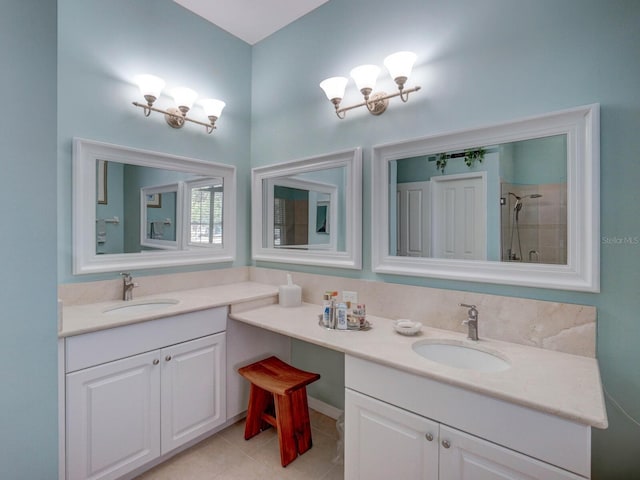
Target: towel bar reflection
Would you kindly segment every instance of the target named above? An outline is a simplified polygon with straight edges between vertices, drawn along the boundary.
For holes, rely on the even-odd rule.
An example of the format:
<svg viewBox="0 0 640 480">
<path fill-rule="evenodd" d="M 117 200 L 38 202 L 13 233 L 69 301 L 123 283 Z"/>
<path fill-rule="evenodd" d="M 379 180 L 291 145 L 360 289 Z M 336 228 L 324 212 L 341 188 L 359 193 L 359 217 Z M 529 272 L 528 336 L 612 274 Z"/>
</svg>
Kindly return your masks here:
<svg viewBox="0 0 640 480">
<path fill-rule="evenodd" d="M 120 223 L 120 220 L 118 216 L 114 216 L 113 218 L 100 219 L 96 219 L 96 222 L 104 221 L 105 223 L 118 224 Z"/>
</svg>

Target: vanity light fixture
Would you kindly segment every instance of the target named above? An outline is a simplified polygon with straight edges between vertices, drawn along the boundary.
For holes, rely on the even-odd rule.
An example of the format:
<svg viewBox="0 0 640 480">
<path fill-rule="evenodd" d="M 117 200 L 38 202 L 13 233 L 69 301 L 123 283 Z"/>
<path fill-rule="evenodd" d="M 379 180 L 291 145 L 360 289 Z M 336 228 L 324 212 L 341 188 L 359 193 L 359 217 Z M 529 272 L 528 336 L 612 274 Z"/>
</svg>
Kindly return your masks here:
<svg viewBox="0 0 640 480">
<path fill-rule="evenodd" d="M 133 102 L 133 105 L 143 108 L 145 117 L 148 117 L 152 111 L 163 113 L 166 121 L 172 128 L 182 128 L 187 121 L 204 126 L 208 134 L 211 134 L 216 127 L 215 122 L 220 116 L 222 111 L 226 104 L 223 101 L 215 99 L 201 99 L 198 103 L 204 110 L 209 120 L 209 123 L 202 122 L 188 117 L 187 114 L 190 110 L 195 102 L 198 96 L 196 92 L 186 87 L 173 88 L 170 93 L 174 100 L 176 107 L 171 107 L 164 110 L 153 106 L 165 86 L 165 82 L 160 78 L 153 75 L 143 74 L 145 75 L 137 75 L 134 79 L 146 101 L 146 105 L 138 102 Z"/>
<path fill-rule="evenodd" d="M 375 65 L 361 65 L 351 70 L 350 74 L 364 98 L 364 102 L 341 108 L 340 103 L 343 99 L 348 78 L 344 77 L 333 77 L 325 79 L 320 85 L 327 97 L 334 105 L 336 114 L 341 119 L 345 119 L 346 111 L 363 106 L 366 106 L 370 113 L 374 115 L 380 115 L 387 109 L 389 99 L 398 96 L 403 102 L 407 102 L 409 94 L 420 90 L 420 86 L 404 89 L 416 58 L 416 53 L 401 51 L 388 56 L 384 59 L 384 64 L 398 87 L 398 92 L 391 94 L 384 92 L 377 92 L 372 94 L 380 71 L 379 67 Z"/>
</svg>

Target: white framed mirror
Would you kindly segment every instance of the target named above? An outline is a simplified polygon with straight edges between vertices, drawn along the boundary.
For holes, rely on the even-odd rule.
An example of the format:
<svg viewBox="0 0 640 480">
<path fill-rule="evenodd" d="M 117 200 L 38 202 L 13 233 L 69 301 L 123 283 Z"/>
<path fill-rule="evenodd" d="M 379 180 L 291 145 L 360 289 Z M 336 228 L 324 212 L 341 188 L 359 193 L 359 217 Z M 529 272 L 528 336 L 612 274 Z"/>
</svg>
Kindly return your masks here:
<svg viewBox="0 0 640 480">
<path fill-rule="evenodd" d="M 236 170 L 233 166 L 76 138 L 73 144 L 73 274 L 79 274 L 233 261 L 235 257 L 236 223 L 234 208 L 236 195 Z M 201 189 L 201 195 L 193 194 L 197 186 Z"/>
<path fill-rule="evenodd" d="M 252 169 L 252 252 L 255 260 L 357 269 L 361 269 L 362 214 L 362 156 L 360 147 L 349 150 Z"/>
<path fill-rule="evenodd" d="M 490 126 L 432 136 L 373 147 L 372 190 L 372 267 L 374 272 L 380 273 L 594 292 L 599 290 L 599 105 L 595 104 Z"/>
</svg>

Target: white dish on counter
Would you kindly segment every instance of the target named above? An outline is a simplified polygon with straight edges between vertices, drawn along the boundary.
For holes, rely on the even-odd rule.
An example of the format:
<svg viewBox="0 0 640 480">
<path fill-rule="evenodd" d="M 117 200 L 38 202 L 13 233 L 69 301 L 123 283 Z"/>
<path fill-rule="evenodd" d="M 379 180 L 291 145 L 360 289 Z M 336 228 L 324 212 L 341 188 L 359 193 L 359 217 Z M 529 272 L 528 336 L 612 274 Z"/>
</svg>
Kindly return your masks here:
<svg viewBox="0 0 640 480">
<path fill-rule="evenodd" d="M 398 333 L 404 335 L 410 336 L 415 335 L 421 331 L 422 327 L 422 323 L 413 321 L 408 319 L 396 319 L 393 323 L 394 330 Z"/>
</svg>

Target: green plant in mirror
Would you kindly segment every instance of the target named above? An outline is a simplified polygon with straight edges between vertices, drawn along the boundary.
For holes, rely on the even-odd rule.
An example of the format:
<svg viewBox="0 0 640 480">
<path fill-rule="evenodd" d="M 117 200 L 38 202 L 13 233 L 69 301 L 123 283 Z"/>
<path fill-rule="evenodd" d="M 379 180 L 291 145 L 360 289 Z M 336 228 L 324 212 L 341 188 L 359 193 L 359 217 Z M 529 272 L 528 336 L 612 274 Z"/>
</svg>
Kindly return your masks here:
<svg viewBox="0 0 640 480">
<path fill-rule="evenodd" d="M 444 174 L 448 159 L 451 158 L 451 155 L 446 153 L 441 153 L 437 155 L 436 166 L 436 168 L 441 171 L 442 174 Z"/>
<path fill-rule="evenodd" d="M 484 158 L 485 152 L 484 148 L 481 147 L 476 149 L 469 149 L 465 151 L 465 164 L 471 169 L 476 161 L 482 163 Z"/>
</svg>

